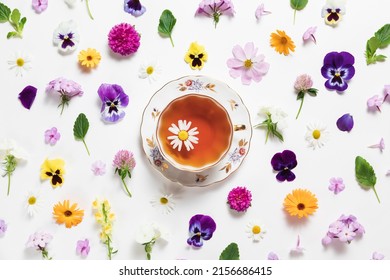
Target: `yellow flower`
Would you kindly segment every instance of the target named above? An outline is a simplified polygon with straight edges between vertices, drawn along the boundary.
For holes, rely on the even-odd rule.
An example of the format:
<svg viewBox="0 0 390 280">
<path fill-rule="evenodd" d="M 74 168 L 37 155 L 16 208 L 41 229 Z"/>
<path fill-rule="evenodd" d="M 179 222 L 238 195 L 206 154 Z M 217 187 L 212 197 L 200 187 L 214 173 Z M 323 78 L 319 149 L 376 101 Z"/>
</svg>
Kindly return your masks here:
<svg viewBox="0 0 390 280">
<path fill-rule="evenodd" d="M 198 70 L 202 69 L 204 62 L 206 62 L 208 58 L 207 52 L 206 52 L 204 47 L 196 43 L 198 42 L 192 42 L 184 58 L 185 62 L 189 64 L 192 69 L 198 69 Z"/>
<path fill-rule="evenodd" d="M 287 55 L 291 52 L 294 52 L 296 47 L 294 43 L 290 37 L 283 31 L 277 30 L 277 34 L 275 33 L 271 33 L 271 37 L 270 42 L 271 46 L 275 48 L 275 50 L 281 54 Z"/>
<path fill-rule="evenodd" d="M 81 50 L 78 56 L 78 60 L 81 65 L 88 68 L 92 68 L 96 67 L 100 63 L 101 57 L 100 53 L 97 50 L 89 48 L 86 50 Z"/>
<path fill-rule="evenodd" d="M 60 202 L 53 207 L 53 215 L 59 225 L 65 223 L 66 228 L 70 228 L 73 226 L 77 226 L 82 221 L 84 214 L 84 210 L 76 209 L 78 205 L 75 203 L 70 206 L 69 201 L 70 200 L 64 200 L 63 204 Z"/>
<path fill-rule="evenodd" d="M 292 216 L 298 216 L 298 218 L 307 217 L 315 212 L 318 207 L 318 201 L 314 194 L 307 190 L 296 189 L 291 192 L 293 193 L 287 195 L 284 200 L 284 209 Z"/>
<path fill-rule="evenodd" d="M 59 159 L 49 160 L 47 158 L 41 166 L 41 174 L 40 176 L 42 180 L 49 179 L 53 188 L 55 188 L 62 185 L 64 181 L 64 180 L 63 176 L 65 172 L 64 168 L 65 162 L 61 159 Z"/>
</svg>

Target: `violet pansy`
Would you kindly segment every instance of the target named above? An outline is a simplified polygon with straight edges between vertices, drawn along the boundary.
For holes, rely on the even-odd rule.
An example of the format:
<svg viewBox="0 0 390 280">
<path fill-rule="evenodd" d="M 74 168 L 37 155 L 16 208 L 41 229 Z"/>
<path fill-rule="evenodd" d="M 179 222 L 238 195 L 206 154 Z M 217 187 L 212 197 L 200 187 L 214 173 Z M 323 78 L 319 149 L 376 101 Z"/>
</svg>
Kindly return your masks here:
<svg viewBox="0 0 390 280">
<path fill-rule="evenodd" d="M 339 92 L 344 92 L 348 87 L 348 81 L 354 77 L 355 73 L 355 69 L 353 65 L 355 61 L 354 56 L 348 52 L 329 52 L 324 58 L 323 65 L 321 69 L 321 73 L 323 77 L 327 79 L 325 83 L 325 87 L 330 90 L 335 90 Z"/>
<path fill-rule="evenodd" d="M 124 11 L 136 17 L 143 15 L 146 12 L 146 8 L 141 4 L 140 0 L 124 0 Z"/>
<path fill-rule="evenodd" d="M 284 151 L 280 153 L 276 153 L 272 158 L 271 160 L 271 164 L 274 170 L 278 172 L 277 176 L 276 174 L 276 179 L 281 182 L 286 181 L 287 179 L 288 182 L 292 181 L 296 178 L 295 174 L 290 170 L 294 169 L 297 165 L 297 161 L 295 153 L 289 150 L 284 150 Z"/>
<path fill-rule="evenodd" d="M 192 217 L 189 222 L 189 231 L 190 237 L 187 239 L 187 243 L 195 247 L 202 247 L 203 245 L 203 241 L 211 239 L 215 230 L 216 230 L 216 223 L 210 216 L 199 214 Z"/>
<path fill-rule="evenodd" d="M 101 84 L 98 90 L 98 94 L 102 102 L 101 110 L 101 114 L 103 121 L 110 123 L 116 123 L 124 118 L 125 114 L 124 108 L 128 106 L 129 100 L 128 95 L 124 92 L 122 87 L 116 84 Z"/>
<path fill-rule="evenodd" d="M 59 24 L 59 26 L 54 30 L 53 35 L 53 41 L 54 45 L 57 45 L 60 52 L 65 53 L 69 53 L 75 50 L 80 40 L 80 37 L 77 28 L 77 23 L 72 20 L 68 20 L 70 21 L 65 21 Z"/>
</svg>

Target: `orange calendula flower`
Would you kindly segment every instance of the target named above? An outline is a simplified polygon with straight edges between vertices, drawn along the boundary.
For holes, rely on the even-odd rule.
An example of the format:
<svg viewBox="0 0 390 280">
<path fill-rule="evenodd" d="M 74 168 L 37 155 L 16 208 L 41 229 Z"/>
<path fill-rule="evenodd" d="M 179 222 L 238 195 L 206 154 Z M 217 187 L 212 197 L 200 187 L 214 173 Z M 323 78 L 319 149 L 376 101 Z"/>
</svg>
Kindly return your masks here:
<svg viewBox="0 0 390 280">
<path fill-rule="evenodd" d="M 281 54 L 287 55 L 291 52 L 294 52 L 296 47 L 294 43 L 290 37 L 283 31 L 277 30 L 276 33 L 271 33 L 271 37 L 270 42 L 271 46 L 275 48 L 275 50 Z"/>
<path fill-rule="evenodd" d="M 96 50 L 91 48 L 86 49 L 88 50 L 81 50 L 78 56 L 78 60 L 81 65 L 88 68 L 92 68 L 96 67 L 100 63 L 101 57 L 100 53 Z"/>
<path fill-rule="evenodd" d="M 292 191 L 292 193 L 287 195 L 284 200 L 284 209 L 292 216 L 298 216 L 298 218 L 307 217 L 315 212 L 318 207 L 318 201 L 314 194 L 307 190 L 296 189 Z"/>
<path fill-rule="evenodd" d="M 57 224 L 63 224 L 65 223 L 66 228 L 70 228 L 73 226 L 77 226 L 80 222 L 81 224 L 84 214 L 84 210 L 77 209 L 78 206 L 76 202 L 70 206 L 69 200 L 64 200 L 63 203 L 59 202 L 53 207 L 53 215 L 56 220 Z"/>
</svg>

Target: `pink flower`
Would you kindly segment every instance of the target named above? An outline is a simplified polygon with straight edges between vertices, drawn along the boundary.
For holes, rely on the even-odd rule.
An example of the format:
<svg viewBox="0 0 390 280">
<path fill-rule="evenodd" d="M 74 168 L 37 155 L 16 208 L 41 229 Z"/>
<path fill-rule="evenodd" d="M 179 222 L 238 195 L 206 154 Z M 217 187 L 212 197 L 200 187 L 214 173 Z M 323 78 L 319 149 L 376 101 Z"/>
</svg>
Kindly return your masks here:
<svg viewBox="0 0 390 280">
<path fill-rule="evenodd" d="M 311 88 L 312 88 L 313 84 L 313 82 L 311 76 L 306 74 L 301 74 L 303 75 L 298 76 L 295 82 L 294 87 L 298 92 L 302 91 L 306 91 Z"/>
<path fill-rule="evenodd" d="M 314 35 L 314 34 L 316 31 L 317 27 L 315 26 L 313 27 L 309 27 L 305 32 L 302 37 L 302 38 L 305 43 L 309 40 L 311 40 L 315 43 L 316 43 L 316 39 Z"/>
<path fill-rule="evenodd" d="M 372 259 L 370 260 L 382 260 L 384 259 L 384 255 L 380 253 L 376 252 L 375 251 L 372 255 Z"/>
<path fill-rule="evenodd" d="M 105 174 L 106 172 L 106 164 L 103 162 L 99 160 L 92 164 L 92 168 L 91 169 L 95 176 L 101 176 Z"/>
<path fill-rule="evenodd" d="M 367 102 L 367 106 L 369 110 L 374 110 L 376 109 L 381 112 L 380 107 L 383 104 L 384 100 L 384 99 L 379 97 L 378 95 L 374 95 L 374 96 L 368 99 Z"/>
<path fill-rule="evenodd" d="M 353 240 L 356 235 L 352 227 L 348 226 L 344 226 L 341 231 L 337 236 L 338 237 L 340 242 L 349 243 Z"/>
<path fill-rule="evenodd" d="M 385 95 L 389 95 L 390 93 L 390 85 L 385 85 L 384 90 Z"/>
<path fill-rule="evenodd" d="M 379 148 L 381 153 L 382 151 L 383 153 L 384 148 L 385 150 L 385 145 L 384 140 L 382 137 L 380 141 L 378 144 L 375 144 L 368 147 L 371 148 Z"/>
<path fill-rule="evenodd" d="M 264 3 L 260 4 L 257 8 L 255 12 L 255 16 L 257 20 L 260 20 L 262 16 L 271 14 L 271 12 L 269 11 L 265 11 L 264 4 L 262 4 Z"/>
<path fill-rule="evenodd" d="M 59 140 L 61 136 L 56 127 L 52 127 L 52 128 L 45 131 L 45 143 L 47 144 L 54 145 Z"/>
<path fill-rule="evenodd" d="M 135 30 L 133 26 L 127 23 L 120 23 L 122 24 L 115 25 L 110 31 L 108 35 L 108 44 L 112 51 L 121 55 L 126 56 L 135 53 L 138 49 L 140 45 L 140 37 L 139 33 Z"/>
<path fill-rule="evenodd" d="M 34 8 L 35 12 L 40 13 L 47 9 L 48 5 L 48 0 L 32 0 L 32 7 Z"/>
<path fill-rule="evenodd" d="M 243 212 L 245 211 L 251 206 L 252 196 L 251 192 L 244 187 L 240 187 L 233 188 L 229 193 L 227 198 L 227 202 L 230 206 L 230 208 L 239 212 Z"/>
<path fill-rule="evenodd" d="M 261 54 L 257 55 L 258 49 L 254 47 L 254 42 L 247 42 L 243 50 L 242 46 L 237 45 L 233 48 L 232 52 L 234 57 L 227 60 L 227 65 L 230 69 L 229 73 L 231 77 L 236 78 L 241 77 L 242 84 L 246 85 L 250 85 L 252 80 L 256 82 L 260 82 L 263 76 L 268 72 L 269 68 L 269 64 L 266 62 L 264 62 L 265 56 Z"/>
<path fill-rule="evenodd" d="M 136 165 L 136 161 L 135 161 L 133 153 L 127 150 L 122 150 L 118 151 L 114 158 L 113 164 L 115 168 L 128 170 L 132 170 Z"/>
<path fill-rule="evenodd" d="M 86 240 L 81 240 L 77 241 L 77 245 L 76 250 L 77 254 L 82 255 L 80 256 L 84 257 L 88 256 L 90 250 L 89 241 L 88 239 L 84 239 Z"/>
<path fill-rule="evenodd" d="M 343 179 L 341 178 L 331 178 L 329 182 L 330 182 L 330 184 L 328 188 L 329 190 L 334 192 L 334 194 L 337 194 L 345 189 L 345 184 L 344 186 Z"/>
</svg>

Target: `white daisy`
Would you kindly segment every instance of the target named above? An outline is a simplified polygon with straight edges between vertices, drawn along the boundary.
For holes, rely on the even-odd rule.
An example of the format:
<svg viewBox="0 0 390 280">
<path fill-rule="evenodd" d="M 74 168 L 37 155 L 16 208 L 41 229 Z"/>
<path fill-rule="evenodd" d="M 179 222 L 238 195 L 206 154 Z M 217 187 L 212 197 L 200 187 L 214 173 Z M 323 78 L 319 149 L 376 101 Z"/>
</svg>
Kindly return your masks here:
<svg viewBox="0 0 390 280">
<path fill-rule="evenodd" d="M 313 149 L 320 148 L 328 141 L 329 136 L 329 132 L 324 124 L 310 124 L 307 126 L 307 130 L 305 138 L 308 143 L 309 147 L 312 147 Z"/>
<path fill-rule="evenodd" d="M 173 195 L 174 194 L 162 194 L 158 196 L 157 196 L 152 200 L 151 201 L 152 206 L 154 207 L 162 213 L 164 214 L 168 214 L 174 210 L 175 205 L 175 201 Z"/>
<path fill-rule="evenodd" d="M 13 55 L 10 60 L 8 60 L 9 69 L 15 69 L 16 76 L 23 76 L 24 73 L 32 68 L 31 58 L 29 55 L 19 52 L 18 52 L 14 54 Z"/>
<path fill-rule="evenodd" d="M 252 240 L 257 242 L 264 238 L 266 231 L 263 225 L 262 225 L 256 221 L 251 221 L 247 224 L 246 229 L 246 231 L 248 235 L 248 238 L 251 238 L 254 239 Z"/>
<path fill-rule="evenodd" d="M 38 193 L 30 191 L 26 197 L 25 198 L 25 205 L 27 212 L 30 217 L 33 217 L 38 211 L 41 205 L 41 201 Z"/>
<path fill-rule="evenodd" d="M 190 129 L 192 123 L 193 122 L 189 121 L 188 124 L 186 120 L 179 120 L 178 123 L 178 127 L 177 125 L 172 123 L 171 128 L 170 126 L 168 130 L 174 134 L 176 134 L 168 137 L 167 138 L 168 140 L 172 140 L 170 144 L 174 147 L 172 148 L 175 149 L 178 147 L 178 151 L 181 151 L 182 146 L 183 142 L 188 152 L 189 151 L 194 148 L 194 147 L 192 143 L 197 144 L 199 139 L 195 135 L 199 134 L 199 130 L 198 132 L 196 127 Z"/>
<path fill-rule="evenodd" d="M 150 63 L 145 63 L 140 66 L 139 71 L 139 75 L 138 73 L 139 78 L 144 79 L 148 78 L 149 82 L 151 82 L 156 81 L 161 72 L 161 69 L 157 62 L 148 62 Z"/>
</svg>

